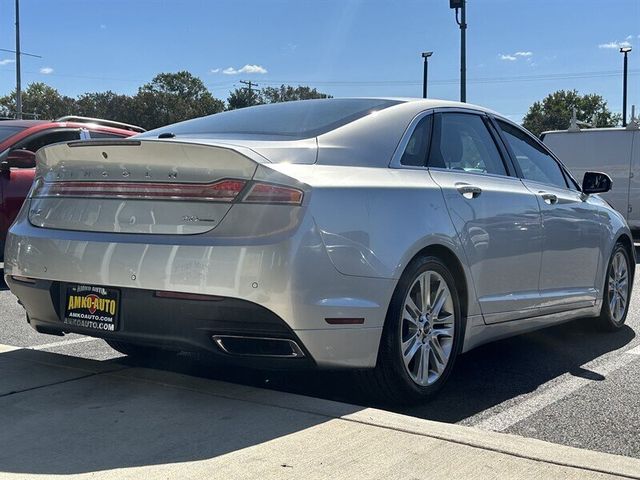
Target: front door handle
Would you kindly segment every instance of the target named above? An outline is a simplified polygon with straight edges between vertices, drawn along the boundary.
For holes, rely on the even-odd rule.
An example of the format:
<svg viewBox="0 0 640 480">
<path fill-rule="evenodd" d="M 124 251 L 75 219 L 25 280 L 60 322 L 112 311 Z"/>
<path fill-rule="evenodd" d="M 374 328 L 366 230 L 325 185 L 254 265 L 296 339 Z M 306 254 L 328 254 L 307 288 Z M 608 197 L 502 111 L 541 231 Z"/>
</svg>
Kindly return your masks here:
<svg viewBox="0 0 640 480">
<path fill-rule="evenodd" d="M 539 192 L 539 193 L 544 202 L 550 205 L 552 204 L 556 204 L 558 200 L 558 197 L 554 194 L 542 191 Z"/>
<path fill-rule="evenodd" d="M 456 187 L 459 193 L 465 198 L 470 199 L 477 198 L 482 192 L 481 188 L 473 185 L 465 184 L 456 184 Z"/>
</svg>

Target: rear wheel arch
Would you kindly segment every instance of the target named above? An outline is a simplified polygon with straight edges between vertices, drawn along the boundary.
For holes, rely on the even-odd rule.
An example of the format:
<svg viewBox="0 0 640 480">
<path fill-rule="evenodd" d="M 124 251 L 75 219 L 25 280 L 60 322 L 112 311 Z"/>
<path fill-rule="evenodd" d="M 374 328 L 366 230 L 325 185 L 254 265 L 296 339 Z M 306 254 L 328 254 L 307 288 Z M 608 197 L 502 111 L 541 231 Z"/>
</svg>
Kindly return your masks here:
<svg viewBox="0 0 640 480">
<path fill-rule="evenodd" d="M 467 318 L 469 299 L 469 293 L 467 279 L 461 262 L 456 254 L 449 248 L 443 245 L 433 244 L 422 249 L 416 253 L 406 265 L 402 272 L 402 276 L 408 268 L 417 258 L 425 256 L 433 256 L 441 260 L 450 270 L 455 280 L 458 291 L 462 316 L 463 320 Z"/>
</svg>

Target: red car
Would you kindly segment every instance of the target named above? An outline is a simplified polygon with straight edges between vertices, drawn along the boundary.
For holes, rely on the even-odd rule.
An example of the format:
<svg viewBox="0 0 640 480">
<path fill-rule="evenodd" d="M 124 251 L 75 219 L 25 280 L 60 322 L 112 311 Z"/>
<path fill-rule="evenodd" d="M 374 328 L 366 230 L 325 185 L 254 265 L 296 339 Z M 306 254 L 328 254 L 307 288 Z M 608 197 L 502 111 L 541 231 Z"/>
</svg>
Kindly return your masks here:
<svg viewBox="0 0 640 480">
<path fill-rule="evenodd" d="M 5 239 L 8 229 L 17 215 L 30 188 L 35 174 L 35 152 L 40 148 L 50 144 L 75 140 L 97 138 L 122 138 L 146 131 L 140 127 L 112 121 L 82 117 L 73 117 L 69 116 L 52 121 L 28 120 L 8 120 L 0 121 L 0 262 L 3 261 Z"/>
</svg>

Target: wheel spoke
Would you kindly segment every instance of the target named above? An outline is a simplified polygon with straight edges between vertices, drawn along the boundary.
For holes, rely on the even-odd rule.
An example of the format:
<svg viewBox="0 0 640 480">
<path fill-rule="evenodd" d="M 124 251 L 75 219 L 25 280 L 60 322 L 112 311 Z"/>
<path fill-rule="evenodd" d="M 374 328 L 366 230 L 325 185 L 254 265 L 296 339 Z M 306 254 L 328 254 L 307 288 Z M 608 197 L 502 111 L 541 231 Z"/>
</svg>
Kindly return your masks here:
<svg viewBox="0 0 640 480">
<path fill-rule="evenodd" d="M 402 352 L 405 365 L 408 366 L 418 350 L 420 349 L 421 343 L 417 338 L 417 335 L 414 334 L 410 339 L 402 343 Z"/>
<path fill-rule="evenodd" d="M 438 318 L 443 306 L 448 298 L 448 292 L 445 286 L 440 282 L 435 298 L 431 313 L 432 318 Z"/>
<path fill-rule="evenodd" d="M 420 288 L 421 308 L 421 313 L 425 313 L 430 308 L 431 304 L 431 272 L 425 272 L 420 276 L 419 281 Z"/>
<path fill-rule="evenodd" d="M 408 296 L 405 302 L 405 311 L 406 313 L 407 311 L 414 321 L 413 323 L 419 319 L 420 315 L 420 310 L 413 300 L 410 296 Z"/>
<path fill-rule="evenodd" d="M 424 385 L 428 383 L 429 369 L 429 358 L 430 350 L 428 345 L 423 344 L 418 355 L 419 355 L 419 367 L 417 376 L 420 384 Z"/>
</svg>

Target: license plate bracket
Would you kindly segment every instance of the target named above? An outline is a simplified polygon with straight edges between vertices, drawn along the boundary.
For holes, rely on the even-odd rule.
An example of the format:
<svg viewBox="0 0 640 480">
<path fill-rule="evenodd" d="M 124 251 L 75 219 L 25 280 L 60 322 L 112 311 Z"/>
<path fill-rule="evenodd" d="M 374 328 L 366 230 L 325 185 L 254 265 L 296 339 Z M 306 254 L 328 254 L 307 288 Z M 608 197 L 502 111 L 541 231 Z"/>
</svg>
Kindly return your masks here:
<svg viewBox="0 0 640 480">
<path fill-rule="evenodd" d="M 106 332 L 118 331 L 119 316 L 120 290 L 98 286 L 78 285 L 67 285 L 64 300 L 64 314 L 62 318 L 63 323 L 75 327 L 91 330 Z"/>
</svg>

